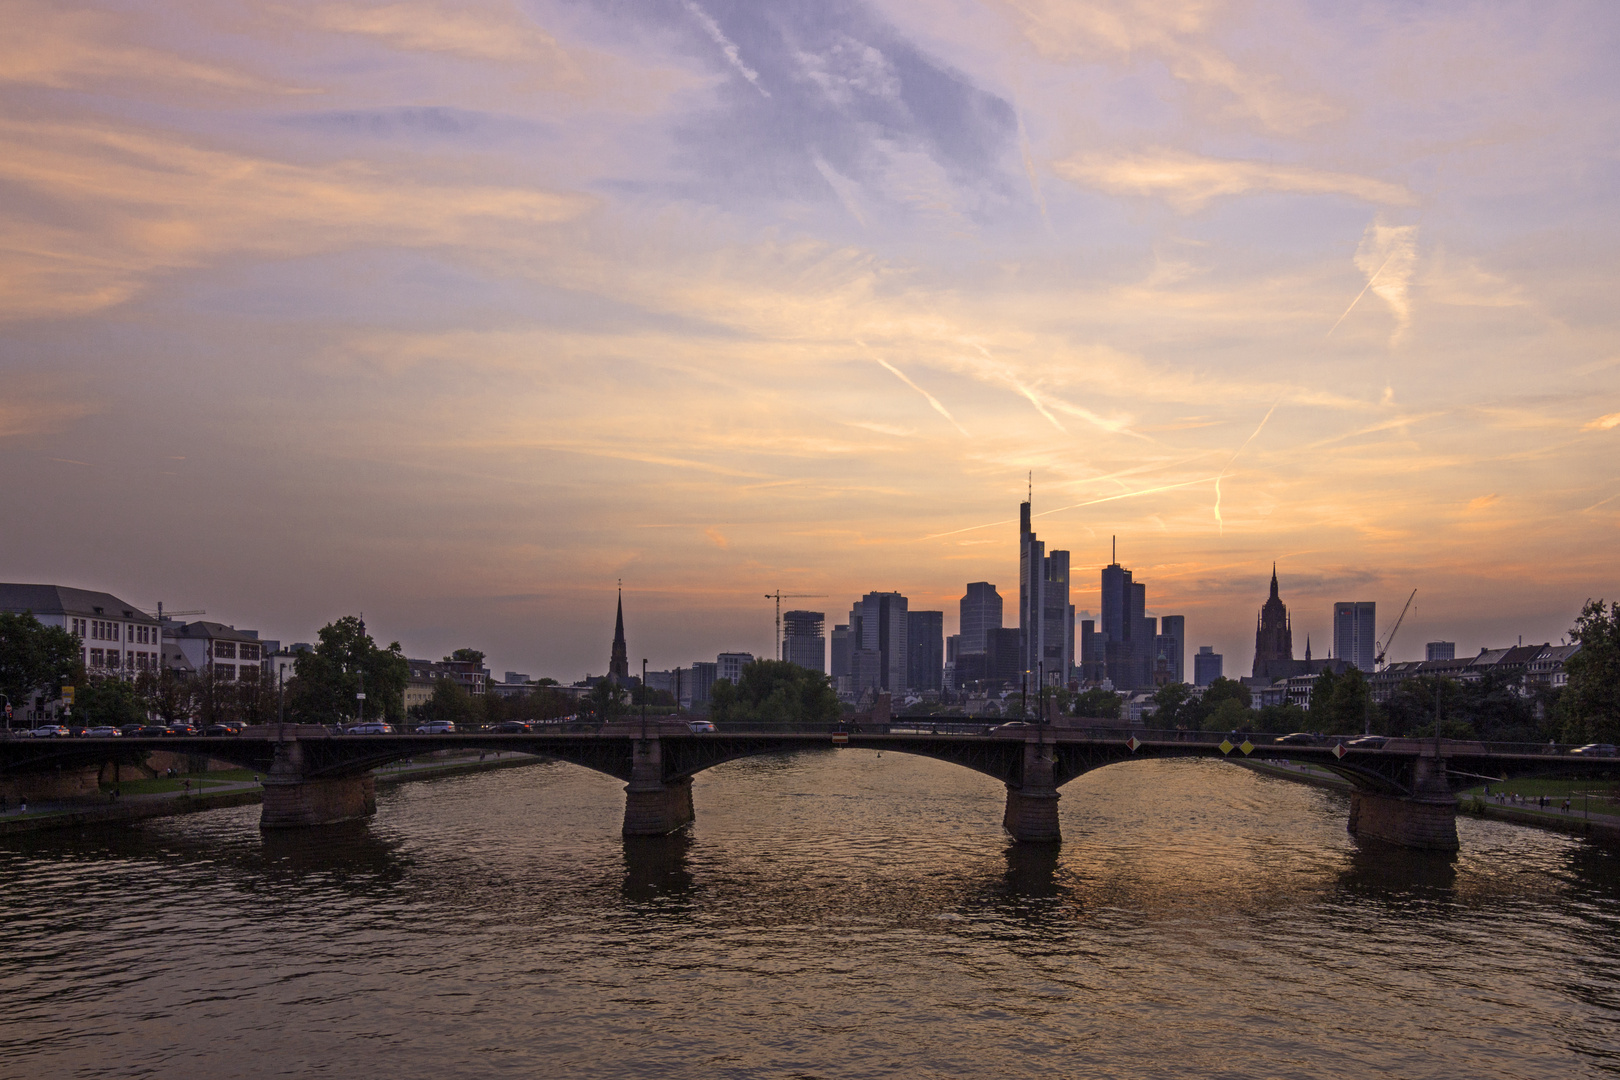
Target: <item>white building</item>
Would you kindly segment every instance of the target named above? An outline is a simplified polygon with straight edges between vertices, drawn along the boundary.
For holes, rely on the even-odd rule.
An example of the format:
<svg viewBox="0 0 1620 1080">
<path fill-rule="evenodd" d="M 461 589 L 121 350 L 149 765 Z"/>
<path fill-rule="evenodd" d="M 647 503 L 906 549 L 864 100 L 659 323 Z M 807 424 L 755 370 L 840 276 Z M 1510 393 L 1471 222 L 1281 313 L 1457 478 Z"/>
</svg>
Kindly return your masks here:
<svg viewBox="0 0 1620 1080">
<path fill-rule="evenodd" d="M 235 682 L 263 676 L 268 653 L 257 631 L 237 629 L 222 623 L 200 621 L 183 624 L 165 621 L 162 625 L 163 662 L 165 667 L 183 674 L 210 672 L 217 681 Z"/>
<path fill-rule="evenodd" d="M 81 660 L 91 675 L 131 678 L 141 670 L 156 670 L 162 646 L 157 619 L 131 604 L 108 593 L 51 585 L 23 584 L 0 584 L 0 611 L 32 614 L 41 624 L 63 628 L 78 637 L 81 643 Z"/>
</svg>

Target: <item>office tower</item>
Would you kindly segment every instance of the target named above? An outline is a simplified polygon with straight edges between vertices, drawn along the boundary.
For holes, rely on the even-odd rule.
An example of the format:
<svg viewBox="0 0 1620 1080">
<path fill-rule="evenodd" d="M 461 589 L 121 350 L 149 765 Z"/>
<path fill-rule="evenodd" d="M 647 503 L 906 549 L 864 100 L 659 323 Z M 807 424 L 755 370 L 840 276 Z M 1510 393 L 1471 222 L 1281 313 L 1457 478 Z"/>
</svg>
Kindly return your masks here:
<svg viewBox="0 0 1620 1080">
<path fill-rule="evenodd" d="M 947 665 L 954 664 L 959 659 L 961 634 L 945 636 L 945 661 Z"/>
<path fill-rule="evenodd" d="M 1274 662 L 1292 662 L 1291 621 L 1286 606 L 1280 599 L 1275 563 L 1270 585 L 1270 596 L 1262 607 L 1258 616 L 1254 662 L 1252 674 L 1255 678 L 1269 674 L 1268 666 Z"/>
<path fill-rule="evenodd" d="M 1086 682 L 1100 682 L 1103 676 L 1101 635 L 1096 629 L 1096 621 L 1088 618 L 1080 621 L 1078 630 L 1081 679 Z"/>
<path fill-rule="evenodd" d="M 717 678 L 729 679 L 734 685 L 740 682 L 743 669 L 754 661 L 754 655 L 744 652 L 720 653 L 717 658 Z"/>
<path fill-rule="evenodd" d="M 818 672 L 825 672 L 826 642 L 824 631 L 825 613 L 805 611 L 790 611 L 783 614 L 783 641 L 784 657 L 787 661 Z"/>
<path fill-rule="evenodd" d="M 1450 661 L 1455 659 L 1455 651 L 1456 647 L 1454 642 L 1428 642 L 1425 647 L 1425 661 Z"/>
<path fill-rule="evenodd" d="M 942 691 L 944 658 L 943 611 L 914 611 L 907 614 L 908 665 L 907 686 L 913 692 Z"/>
<path fill-rule="evenodd" d="M 961 639 L 960 652 L 966 654 L 984 653 L 985 649 L 985 632 L 1003 627 L 1003 601 L 993 584 L 986 582 L 976 582 L 967 584 L 965 594 L 959 604 L 959 635 Z"/>
<path fill-rule="evenodd" d="M 690 675 L 681 688 L 685 697 L 683 704 L 690 705 L 709 701 L 713 685 L 718 676 L 718 666 L 715 662 L 694 661 L 690 666 Z"/>
<path fill-rule="evenodd" d="M 1159 618 L 1159 632 L 1157 638 L 1158 653 L 1166 658 L 1169 664 L 1168 681 L 1180 683 L 1185 682 L 1185 616 L 1167 615 Z"/>
<path fill-rule="evenodd" d="M 880 688 L 896 694 L 906 691 L 907 669 L 910 657 L 908 643 L 908 599 L 897 592 L 874 592 L 866 594 L 852 609 L 849 623 L 852 637 L 852 655 L 858 651 L 877 653 Z"/>
<path fill-rule="evenodd" d="M 1334 656 L 1349 663 L 1364 672 L 1373 672 L 1376 653 L 1375 628 L 1375 602 L 1338 602 L 1333 605 Z"/>
<path fill-rule="evenodd" d="M 830 675 L 836 687 L 838 680 L 851 674 L 852 631 L 848 624 L 839 624 L 834 627 L 831 633 L 830 668 Z"/>
<path fill-rule="evenodd" d="M 1214 652 L 1212 646 L 1201 646 L 1194 658 L 1194 681 L 1196 686 L 1207 687 L 1217 679 L 1223 677 L 1223 655 Z"/>
<path fill-rule="evenodd" d="M 1069 600 L 1069 553 L 1065 550 L 1046 553 L 1044 544 L 1031 529 L 1031 503 L 1025 500 L 1020 507 L 1020 568 L 1019 623 L 1021 646 L 1020 666 L 1030 680 L 1043 676 L 1048 685 L 1067 683 L 1073 662 L 1073 610 Z"/>
<path fill-rule="evenodd" d="M 1021 685 L 1023 680 L 1022 655 L 1022 636 L 1018 628 L 1005 628 L 986 632 L 987 651 L 984 655 L 984 680 L 991 683 L 1017 687 Z"/>
<path fill-rule="evenodd" d="M 877 691 L 883 689 L 883 659 L 880 650 L 852 649 L 850 656 L 851 670 L 849 677 L 849 689 L 858 696 L 867 691 Z"/>
</svg>

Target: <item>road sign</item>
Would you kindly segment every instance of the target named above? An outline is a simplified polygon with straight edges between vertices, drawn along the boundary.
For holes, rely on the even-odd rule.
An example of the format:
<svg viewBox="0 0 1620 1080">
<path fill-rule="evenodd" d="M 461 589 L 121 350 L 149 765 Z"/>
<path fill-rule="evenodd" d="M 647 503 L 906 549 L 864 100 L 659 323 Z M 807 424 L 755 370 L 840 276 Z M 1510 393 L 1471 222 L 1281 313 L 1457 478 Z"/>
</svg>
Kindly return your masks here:
<svg viewBox="0 0 1620 1080">
<path fill-rule="evenodd" d="M 1247 739 L 1238 748 L 1247 756 L 1251 754 L 1257 748 Z"/>
<path fill-rule="evenodd" d="M 1233 744 L 1231 744 L 1229 740 L 1223 739 L 1223 740 L 1218 746 L 1218 747 L 1224 755 L 1229 755 L 1231 751 L 1235 748 Z"/>
<path fill-rule="evenodd" d="M 847 733 L 834 733 L 832 736 L 832 743 L 836 746 L 846 746 L 849 742 L 849 737 Z"/>
<path fill-rule="evenodd" d="M 1340 743 L 1334 746 L 1333 751 L 1335 757 L 1341 759 L 1345 756 L 1346 752 L 1344 745 Z"/>
<path fill-rule="evenodd" d="M 1126 744 L 1133 753 L 1143 744 L 1133 735 L 1128 739 Z"/>
<path fill-rule="evenodd" d="M 75 701 L 75 686 L 63 686 L 61 689 L 61 697 L 65 704 L 72 705 Z"/>
</svg>

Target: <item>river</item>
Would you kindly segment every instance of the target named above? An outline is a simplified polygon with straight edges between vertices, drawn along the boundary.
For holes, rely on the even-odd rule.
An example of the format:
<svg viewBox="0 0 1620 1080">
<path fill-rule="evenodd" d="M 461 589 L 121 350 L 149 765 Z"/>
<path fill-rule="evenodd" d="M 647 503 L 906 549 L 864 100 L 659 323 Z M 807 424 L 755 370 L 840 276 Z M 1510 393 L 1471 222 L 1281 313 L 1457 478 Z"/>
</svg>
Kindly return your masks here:
<svg viewBox="0 0 1620 1080">
<path fill-rule="evenodd" d="M 261 838 L 254 806 L 77 833 L 36 833 L 0 841 L 0 1077 L 160 1076 L 176 1080 L 274 1076 L 413 1077 L 1225 1077 L 1566 1078 L 1620 1074 L 1620 854 L 1563 836 L 1463 817 L 1456 857 L 1359 847 L 1345 832 L 1345 797 L 1204 760 L 1127 763 L 1088 774 L 1063 788 L 1061 850 L 1019 850 L 1001 834 L 1002 786 L 946 763 L 857 750 L 734 761 L 696 778 L 697 822 L 675 838 L 627 844 L 619 837 L 622 785 L 569 765 L 549 764 L 384 787 L 371 821 Z"/>
</svg>

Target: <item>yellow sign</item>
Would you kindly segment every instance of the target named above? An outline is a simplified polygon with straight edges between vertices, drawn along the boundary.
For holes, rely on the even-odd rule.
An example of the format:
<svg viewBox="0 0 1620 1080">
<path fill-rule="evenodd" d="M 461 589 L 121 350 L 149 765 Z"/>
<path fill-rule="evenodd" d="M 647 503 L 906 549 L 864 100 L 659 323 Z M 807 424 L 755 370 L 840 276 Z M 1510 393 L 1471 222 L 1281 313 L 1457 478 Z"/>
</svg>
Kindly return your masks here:
<svg viewBox="0 0 1620 1080">
<path fill-rule="evenodd" d="M 1224 756 L 1228 754 L 1235 748 L 1228 740 L 1223 739 L 1223 740 L 1218 746 Z"/>
<path fill-rule="evenodd" d="M 61 689 L 61 697 L 64 702 L 69 705 L 74 704 L 75 698 L 75 686 L 63 686 Z"/>
<path fill-rule="evenodd" d="M 1247 739 L 1238 747 L 1246 756 L 1252 754 L 1255 748 L 1254 744 Z"/>
</svg>

